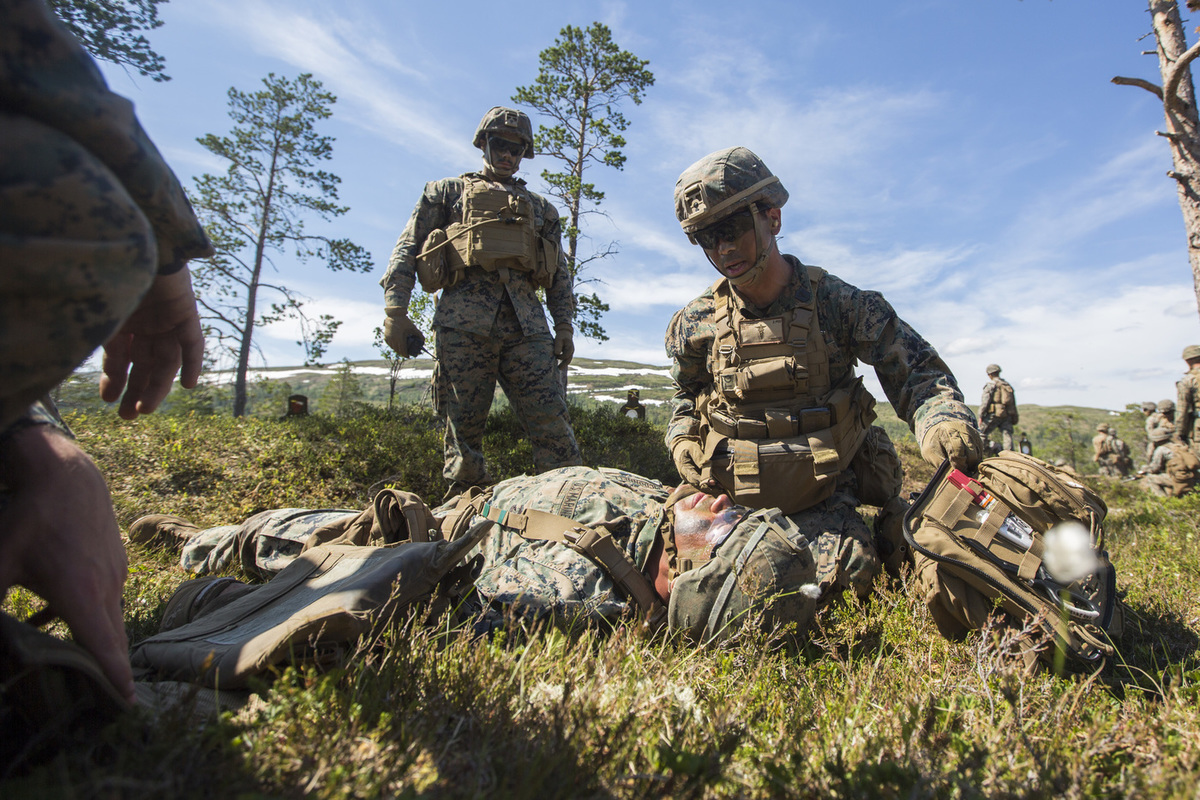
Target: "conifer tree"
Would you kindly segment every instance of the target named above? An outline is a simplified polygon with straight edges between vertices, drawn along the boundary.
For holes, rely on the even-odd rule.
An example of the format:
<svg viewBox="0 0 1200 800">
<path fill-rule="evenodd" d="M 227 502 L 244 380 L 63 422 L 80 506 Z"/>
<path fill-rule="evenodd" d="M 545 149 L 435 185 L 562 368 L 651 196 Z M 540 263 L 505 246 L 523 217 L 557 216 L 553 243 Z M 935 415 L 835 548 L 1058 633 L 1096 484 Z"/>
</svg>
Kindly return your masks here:
<svg viewBox="0 0 1200 800">
<path fill-rule="evenodd" d="M 287 254 L 303 262 L 315 257 L 332 270 L 371 271 L 370 255 L 352 241 L 307 233 L 303 222 L 307 215 L 327 221 L 349 210 L 337 204 L 339 177 L 316 168 L 320 162 L 331 158 L 333 138 L 316 132 L 316 123 L 329 117 L 336 98 L 308 73 L 291 80 L 271 74 L 262 81 L 265 88 L 251 94 L 229 89 L 229 115 L 235 124 L 229 136 L 206 135 L 197 140 L 207 149 L 230 163 L 224 175 L 205 174 L 198 178 L 194 202 L 217 252 L 211 259 L 192 262 L 193 279 L 210 348 L 215 345 L 231 355 L 236 364 L 233 415 L 242 417 L 246 409 L 246 383 L 255 329 L 287 318 L 299 321 L 306 364 L 318 362 L 341 322 L 326 313 L 313 320 L 303 312 L 304 298 L 281 282 L 268 281 L 266 270 L 278 272 L 271 254 Z"/>
</svg>

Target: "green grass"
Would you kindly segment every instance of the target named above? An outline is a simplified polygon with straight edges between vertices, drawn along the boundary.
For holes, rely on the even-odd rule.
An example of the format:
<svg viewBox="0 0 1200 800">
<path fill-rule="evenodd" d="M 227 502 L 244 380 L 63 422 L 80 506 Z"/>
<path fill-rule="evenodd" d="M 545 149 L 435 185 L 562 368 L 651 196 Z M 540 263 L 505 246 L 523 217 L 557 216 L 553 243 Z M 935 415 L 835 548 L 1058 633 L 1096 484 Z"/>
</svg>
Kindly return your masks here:
<svg viewBox="0 0 1200 800">
<path fill-rule="evenodd" d="M 633 627 L 615 631 L 515 631 L 482 641 L 415 617 L 325 673 L 309 668 L 284 670 L 251 708 L 197 726 L 180 714 L 126 720 L 106 730 L 103 742 L 0 785 L 3 797 L 783 797 L 1193 797 L 1200 774 L 1200 639 L 1200 497 L 1157 500 L 1127 485 L 1089 479 L 1109 502 L 1108 545 L 1131 611 L 1120 659 L 1095 675 L 1026 675 L 1002 627 L 953 643 L 940 638 L 911 581 L 880 585 L 868 602 L 848 602 L 823 612 L 808 642 L 787 647 L 752 638 L 724 648 L 702 650 L 646 637 Z M 145 512 L 177 513 L 204 525 L 235 521 L 264 508 L 288 505 L 364 506 L 374 482 L 387 476 L 427 497 L 440 498 L 440 430 L 427 409 L 406 406 L 398 412 L 290 421 L 154 416 L 129 425 L 106 413 L 73 417 L 70 422 L 109 479 L 122 527 Z M 596 409 L 575 407 L 572 416 L 588 463 L 622 466 L 673 482 L 675 477 L 661 447 L 661 429 Z M 125 606 L 132 639 L 154 632 L 170 590 L 186 577 L 164 552 L 133 546 Z M 532 468 L 510 413 L 490 420 L 485 448 L 497 479 Z M 911 441 L 901 441 L 907 489 L 919 488 L 930 475 Z M 31 606 L 23 592 L 12 592 L 5 609 L 23 616 Z"/>
</svg>

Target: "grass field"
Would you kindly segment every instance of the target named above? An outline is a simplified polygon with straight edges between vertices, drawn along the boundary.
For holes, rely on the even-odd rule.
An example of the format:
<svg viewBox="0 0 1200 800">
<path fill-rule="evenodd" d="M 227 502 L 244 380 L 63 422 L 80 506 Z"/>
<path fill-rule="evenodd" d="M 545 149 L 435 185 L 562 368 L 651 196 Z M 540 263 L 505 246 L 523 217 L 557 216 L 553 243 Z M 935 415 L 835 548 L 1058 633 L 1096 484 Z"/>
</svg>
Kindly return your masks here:
<svg viewBox="0 0 1200 800">
<path fill-rule="evenodd" d="M 1126 484 L 1089 478 L 1108 503 L 1107 542 L 1131 613 L 1118 658 L 1094 674 L 1026 674 L 1001 628 L 951 643 L 939 636 L 911 581 L 881 582 L 871 599 L 828 609 L 803 647 L 778 647 L 750 637 L 732 646 L 702 650 L 646 637 L 633 626 L 612 632 L 542 630 L 477 640 L 416 618 L 327 671 L 287 668 L 248 708 L 197 724 L 183 713 L 133 716 L 106 730 L 100 744 L 72 749 L 50 764 L 0 783 L 1 797 L 850 797 L 1196 797 L 1200 780 L 1200 498 L 1157 500 Z M 122 527 L 145 513 L 174 513 L 204 525 L 238 521 L 257 511 L 280 506 L 365 506 L 373 483 L 387 476 L 427 497 L 440 498 L 440 434 L 429 410 L 406 406 L 391 416 L 373 410 L 345 418 L 315 417 L 291 421 L 155 415 L 130 426 L 107 414 L 74 415 L 69 422 L 108 478 Z M 622 467 L 674 482 L 657 427 L 596 410 L 575 410 L 575 423 L 587 462 Z M 132 641 L 155 632 L 169 593 L 186 577 L 170 554 L 132 545 L 125 606 Z M 528 469 L 528 447 L 504 415 L 490 422 L 486 446 L 497 479 Z M 930 475 L 910 442 L 901 444 L 908 490 L 919 488 Z M 20 590 L 9 594 L 4 610 L 24 618 L 38 603 Z"/>
</svg>

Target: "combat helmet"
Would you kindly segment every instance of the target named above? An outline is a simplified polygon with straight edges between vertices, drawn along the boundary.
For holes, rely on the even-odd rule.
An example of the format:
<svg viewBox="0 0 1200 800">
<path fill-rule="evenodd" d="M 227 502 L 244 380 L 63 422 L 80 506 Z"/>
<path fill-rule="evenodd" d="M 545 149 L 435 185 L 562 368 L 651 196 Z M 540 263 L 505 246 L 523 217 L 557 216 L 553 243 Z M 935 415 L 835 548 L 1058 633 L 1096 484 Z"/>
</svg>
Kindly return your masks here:
<svg viewBox="0 0 1200 800">
<path fill-rule="evenodd" d="M 987 375 L 999 374 L 1001 371 L 1001 367 L 995 363 L 987 365 L 986 370 Z"/>
<path fill-rule="evenodd" d="M 1096 430 L 1099 432 L 1108 432 L 1109 428 L 1108 424 L 1103 422 L 1096 425 Z"/>
<path fill-rule="evenodd" d="M 1157 407 L 1157 411 L 1161 413 L 1171 413 L 1175 411 L 1175 402 L 1169 399 L 1165 399 L 1158 402 Z"/>
<path fill-rule="evenodd" d="M 1143 413 L 1148 414 L 1152 413 L 1156 411 L 1156 404 L 1152 401 L 1146 401 L 1141 403 L 1141 409 Z"/>
<path fill-rule="evenodd" d="M 732 147 L 709 154 L 684 170 L 675 184 L 674 201 L 676 216 L 692 244 L 698 244 L 695 233 L 747 208 L 753 217 L 758 254 L 755 264 L 742 275 L 728 279 L 734 286 L 755 280 L 764 269 L 769 248 L 769 231 L 757 213 L 766 209 L 783 207 L 789 196 L 787 190 L 759 157 L 745 147 Z"/>
<path fill-rule="evenodd" d="M 524 112 L 510 108 L 495 106 L 485 113 L 478 126 L 473 139 L 473 146 L 484 151 L 486 136 L 490 133 L 503 133 L 516 136 L 526 145 L 522 158 L 531 159 L 535 157 L 533 133 L 530 119 Z"/>
<path fill-rule="evenodd" d="M 1185 360 L 1200 358 L 1200 345 L 1193 344 L 1185 347 L 1182 352 L 1182 358 Z"/>
<path fill-rule="evenodd" d="M 816 611 L 816 564 L 804 538 L 792 521 L 773 508 L 747 513 L 712 550 L 710 559 L 679 574 L 672 583 L 668 612 L 668 627 L 698 642 L 720 641 L 735 633 L 747 622 L 759 622 L 766 631 L 793 622 L 802 631 L 808 627 Z"/>
</svg>

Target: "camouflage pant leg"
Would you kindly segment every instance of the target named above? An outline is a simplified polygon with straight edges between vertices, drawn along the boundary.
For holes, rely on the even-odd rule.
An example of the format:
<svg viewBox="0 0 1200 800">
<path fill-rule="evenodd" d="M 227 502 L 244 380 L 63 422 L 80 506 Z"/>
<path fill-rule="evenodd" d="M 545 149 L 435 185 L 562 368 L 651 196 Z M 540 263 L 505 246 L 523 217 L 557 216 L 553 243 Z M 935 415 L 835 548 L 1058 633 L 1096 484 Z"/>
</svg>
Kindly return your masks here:
<svg viewBox="0 0 1200 800">
<path fill-rule="evenodd" d="M 535 468 L 539 474 L 560 467 L 582 465 L 582 457 L 569 420 L 569 414 L 553 352 L 553 341 L 548 337 L 527 337 L 519 334 L 510 338 L 501 352 L 499 374 L 500 384 L 530 441 Z"/>
<path fill-rule="evenodd" d="M 1008 450 L 1013 450 L 1013 424 L 1007 420 L 1002 420 L 994 418 L 988 418 L 984 420 L 984 426 L 980 432 L 983 439 L 986 440 L 994 429 L 1001 431 L 1002 445 L 1003 449 Z"/>
<path fill-rule="evenodd" d="M 355 511 L 344 509 L 324 509 L 316 510 L 289 508 L 264 511 L 251 517 L 240 525 L 227 525 L 206 529 L 195 536 L 184 546 L 180 565 L 199 576 L 226 570 L 237 556 L 245 574 L 252 579 L 268 580 L 293 561 L 313 532 L 336 519 L 357 515 Z"/>
<path fill-rule="evenodd" d="M 872 532 L 851 503 L 838 501 L 839 494 L 813 508 L 789 516 L 810 543 L 816 563 L 816 582 L 821 591 L 819 602 L 823 604 L 849 588 L 860 598 L 868 596 L 873 580 L 880 570 L 880 561 L 876 551 Z"/>
<path fill-rule="evenodd" d="M 1173 480 L 1165 474 L 1150 474 L 1143 477 L 1139 483 L 1143 489 L 1158 497 L 1171 497 L 1174 484 Z"/>
<path fill-rule="evenodd" d="M 137 306 L 156 273 L 157 250 L 150 224 L 116 177 L 99 160 L 73 140 L 54 129 L 22 117 L 0 112 L 0 236 L 0 419 L 0 430 L 8 426 L 37 398 L 44 395 L 106 341 Z"/>
<path fill-rule="evenodd" d="M 482 442 L 487 416 L 492 404 L 498 372 L 498 343 L 495 339 L 456 329 L 438 327 L 435 333 L 435 352 L 438 363 L 437 380 L 438 406 L 446 421 L 444 444 L 445 461 L 443 475 L 452 484 L 483 486 L 490 483 L 482 448 Z"/>
</svg>

